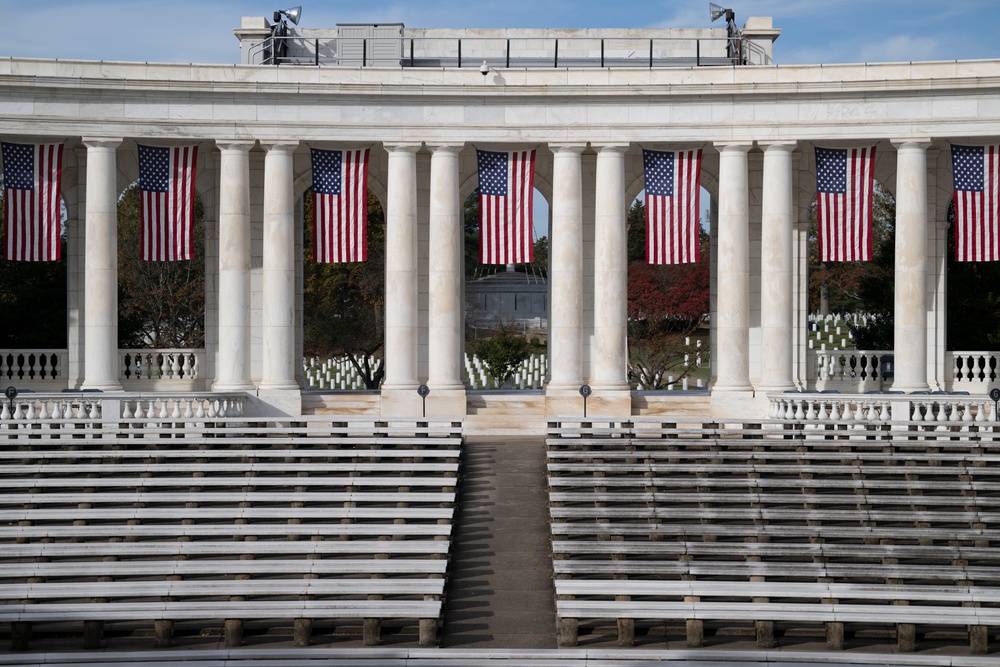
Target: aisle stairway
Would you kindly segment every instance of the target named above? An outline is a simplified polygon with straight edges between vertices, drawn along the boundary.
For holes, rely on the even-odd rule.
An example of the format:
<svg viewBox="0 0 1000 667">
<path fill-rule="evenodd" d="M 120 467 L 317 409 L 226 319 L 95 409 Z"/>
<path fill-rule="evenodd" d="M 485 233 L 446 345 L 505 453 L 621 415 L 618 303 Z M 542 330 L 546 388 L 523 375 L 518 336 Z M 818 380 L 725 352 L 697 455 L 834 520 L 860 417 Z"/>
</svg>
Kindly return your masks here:
<svg viewBox="0 0 1000 667">
<path fill-rule="evenodd" d="M 442 646 L 452 648 L 494 648 L 533 649 L 556 648 L 549 533 L 546 518 L 545 461 L 544 443 L 539 439 L 490 439 L 470 438 L 465 442 L 442 640 Z"/>
</svg>

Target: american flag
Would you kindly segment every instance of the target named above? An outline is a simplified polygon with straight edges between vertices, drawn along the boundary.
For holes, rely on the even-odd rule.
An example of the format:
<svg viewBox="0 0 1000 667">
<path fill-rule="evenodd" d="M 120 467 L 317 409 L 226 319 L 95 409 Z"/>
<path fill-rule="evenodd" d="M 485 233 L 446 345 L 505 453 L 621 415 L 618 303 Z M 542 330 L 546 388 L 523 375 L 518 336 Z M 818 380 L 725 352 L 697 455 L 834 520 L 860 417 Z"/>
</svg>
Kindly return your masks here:
<svg viewBox="0 0 1000 667">
<path fill-rule="evenodd" d="M 535 159 L 535 149 L 523 151 L 498 152 L 477 150 L 480 196 L 480 262 L 484 264 L 500 264 L 529 263 L 533 261 L 533 190 Z"/>
<path fill-rule="evenodd" d="M 139 145 L 138 151 L 142 217 L 141 259 L 148 261 L 174 261 L 189 260 L 193 258 L 193 223 L 194 219 L 197 146 L 159 147 Z"/>
<path fill-rule="evenodd" d="M 1000 203 L 1000 182 L 1000 145 L 966 146 L 952 145 L 952 152 L 954 192 L 956 261 L 1000 261 Z"/>
<path fill-rule="evenodd" d="M 872 260 L 871 237 L 872 233 L 875 145 L 861 148 L 843 149 L 816 148 L 817 210 L 819 234 L 820 262 L 826 262 Z"/>
<path fill-rule="evenodd" d="M 4 217 L 6 237 L 5 242 L 5 258 L 15 261 L 58 261 L 61 255 L 60 225 L 61 221 L 61 201 L 60 196 L 63 144 L 24 144 L 2 143 L 5 211 Z"/>
<path fill-rule="evenodd" d="M 648 264 L 677 264 L 698 262 L 700 255 L 699 213 L 700 201 L 700 181 L 702 150 L 666 151 L 643 150 L 646 228 L 646 254 Z"/>
<path fill-rule="evenodd" d="M 315 148 L 311 150 L 313 181 L 313 205 L 314 217 L 313 238 L 314 258 L 316 262 L 331 263 L 362 262 L 367 260 L 366 229 L 369 149 L 347 150 L 324 150 Z"/>
</svg>

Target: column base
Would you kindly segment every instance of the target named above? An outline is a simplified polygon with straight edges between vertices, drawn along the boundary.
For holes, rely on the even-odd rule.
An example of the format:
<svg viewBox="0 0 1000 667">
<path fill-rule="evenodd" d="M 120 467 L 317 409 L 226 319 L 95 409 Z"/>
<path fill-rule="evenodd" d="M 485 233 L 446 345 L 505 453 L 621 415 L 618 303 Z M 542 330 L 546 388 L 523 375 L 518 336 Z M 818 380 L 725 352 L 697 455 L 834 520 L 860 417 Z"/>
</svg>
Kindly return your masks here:
<svg viewBox="0 0 1000 667">
<path fill-rule="evenodd" d="M 298 417 L 302 415 L 302 397 L 301 390 L 297 387 L 293 389 L 282 390 L 268 389 L 260 389 L 256 395 L 247 395 L 245 402 L 244 415 L 251 417 Z"/>
<path fill-rule="evenodd" d="M 211 385 L 210 391 L 218 393 L 228 392 L 226 393 L 239 392 L 254 392 L 257 388 L 249 381 L 245 383 L 232 383 L 216 382 Z"/>
<path fill-rule="evenodd" d="M 103 392 L 122 392 L 123 388 L 121 384 L 113 381 L 90 381 L 84 380 L 80 387 L 80 390 L 99 390 Z"/>
<path fill-rule="evenodd" d="M 767 415 L 766 405 L 762 408 L 752 388 L 739 389 L 711 388 L 711 411 L 713 419 L 726 418 L 733 418 L 746 419 L 758 414 L 762 419 Z M 766 394 L 759 394 L 762 398 L 766 401 Z"/>
<path fill-rule="evenodd" d="M 579 392 L 579 387 L 554 387 L 550 384 L 545 389 L 545 416 L 549 419 L 560 417 L 584 418 L 584 399 Z M 587 401 L 586 410 L 588 417 L 598 415 L 590 396 Z"/>
<path fill-rule="evenodd" d="M 394 387 L 387 388 L 383 386 L 380 396 L 380 413 L 382 417 L 405 418 L 421 418 L 424 414 L 424 406 L 422 398 L 417 394 L 417 387 Z M 430 396 L 428 396 L 428 409 L 430 404 Z M 429 408 L 426 416 L 430 416 Z"/>
<path fill-rule="evenodd" d="M 464 419 L 467 413 L 467 400 L 465 387 L 455 388 L 437 388 L 430 386 L 430 393 L 426 398 L 426 417 L 441 417 L 457 419 Z"/>
</svg>

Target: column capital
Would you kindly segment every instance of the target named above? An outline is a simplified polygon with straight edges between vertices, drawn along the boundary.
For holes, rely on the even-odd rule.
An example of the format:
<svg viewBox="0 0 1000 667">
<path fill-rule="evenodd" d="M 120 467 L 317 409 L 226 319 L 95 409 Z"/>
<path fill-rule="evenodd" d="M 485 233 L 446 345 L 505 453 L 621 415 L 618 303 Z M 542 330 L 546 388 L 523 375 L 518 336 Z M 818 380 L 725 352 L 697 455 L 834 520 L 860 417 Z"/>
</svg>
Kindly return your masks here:
<svg viewBox="0 0 1000 667">
<path fill-rule="evenodd" d="M 556 142 L 551 142 L 547 144 L 550 150 L 554 153 L 573 153 L 579 155 L 587 148 L 587 142 L 568 142 L 564 143 Z"/>
<path fill-rule="evenodd" d="M 893 139 L 889 142 L 898 150 L 926 150 L 931 145 L 932 141 L 930 138 L 913 138 L 909 139 Z"/>
<path fill-rule="evenodd" d="M 382 142 L 383 148 L 389 153 L 397 153 L 404 152 L 414 154 L 419 151 L 423 144 L 423 142 Z"/>
<path fill-rule="evenodd" d="M 712 143 L 713 147 L 717 149 L 720 153 L 727 152 L 741 152 L 745 153 L 752 149 L 753 145 L 753 141 L 737 141 L 718 141 Z"/>
<path fill-rule="evenodd" d="M 591 142 L 591 147 L 595 149 L 598 153 L 617 153 L 624 154 L 630 147 L 630 143 L 626 142 L 610 142 L 606 143 L 596 142 Z"/>
<path fill-rule="evenodd" d="M 759 147 L 766 152 L 768 151 L 783 152 L 794 152 L 798 146 L 798 142 L 793 140 L 776 140 L 774 141 L 757 141 L 758 148 Z"/>
<path fill-rule="evenodd" d="M 458 154 L 465 148 L 465 142 L 443 142 L 426 142 L 426 146 L 434 153 L 449 153 Z"/>
<path fill-rule="evenodd" d="M 301 142 L 297 141 L 262 141 L 260 146 L 269 153 L 292 153 L 297 149 Z"/>
<path fill-rule="evenodd" d="M 215 139 L 215 146 L 221 150 L 228 150 L 248 152 L 250 150 L 256 145 L 256 141 L 240 140 L 236 139 L 232 140 L 221 139 Z"/>
<path fill-rule="evenodd" d="M 81 141 L 88 148 L 116 148 L 123 142 L 123 138 L 90 137 L 83 137 Z"/>
</svg>

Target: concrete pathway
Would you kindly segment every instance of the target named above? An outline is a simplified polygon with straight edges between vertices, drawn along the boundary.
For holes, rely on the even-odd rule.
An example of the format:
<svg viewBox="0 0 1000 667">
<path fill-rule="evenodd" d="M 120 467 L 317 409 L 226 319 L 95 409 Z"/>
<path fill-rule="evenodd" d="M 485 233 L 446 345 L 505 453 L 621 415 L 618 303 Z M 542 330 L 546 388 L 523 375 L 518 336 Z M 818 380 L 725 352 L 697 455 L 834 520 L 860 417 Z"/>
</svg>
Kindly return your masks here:
<svg viewBox="0 0 1000 667">
<path fill-rule="evenodd" d="M 554 607 L 548 519 L 544 441 L 538 439 L 467 439 L 458 496 L 451 570 L 447 589 L 441 647 L 472 648 L 543 649 L 556 648 Z"/>
</svg>

